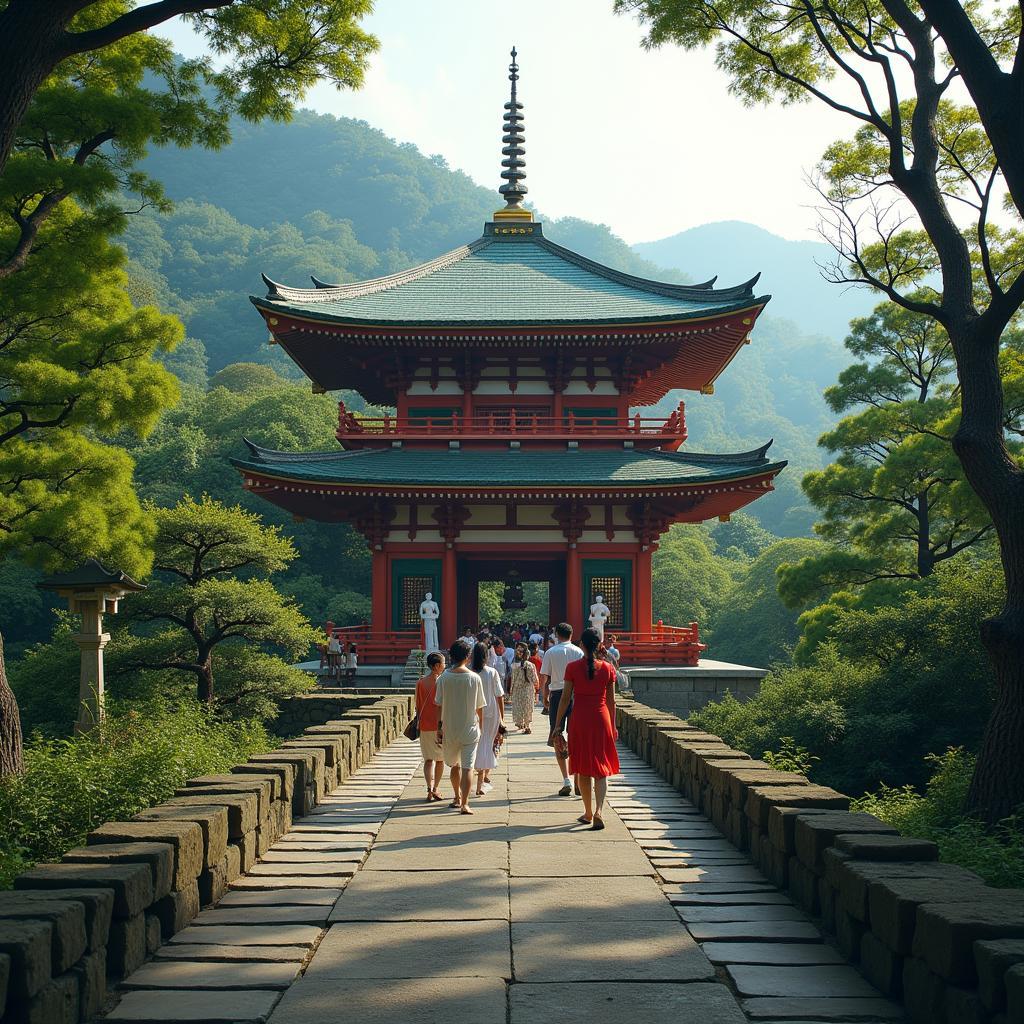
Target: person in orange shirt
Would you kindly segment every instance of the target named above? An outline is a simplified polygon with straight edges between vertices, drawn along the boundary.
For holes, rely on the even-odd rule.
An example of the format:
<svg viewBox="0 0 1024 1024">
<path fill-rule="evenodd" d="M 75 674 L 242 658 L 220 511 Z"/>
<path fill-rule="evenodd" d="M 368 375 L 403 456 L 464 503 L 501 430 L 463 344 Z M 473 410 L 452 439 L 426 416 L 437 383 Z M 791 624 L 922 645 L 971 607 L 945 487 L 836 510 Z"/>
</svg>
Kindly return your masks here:
<svg viewBox="0 0 1024 1024">
<path fill-rule="evenodd" d="M 418 680 L 415 693 L 416 707 L 419 718 L 419 741 L 424 763 L 423 771 L 427 789 L 426 803 L 443 799 L 438 790 L 444 771 L 444 760 L 443 751 L 437 737 L 438 721 L 440 709 L 435 702 L 437 680 L 445 669 L 445 657 L 439 652 L 432 652 L 426 659 L 428 674 Z"/>
</svg>

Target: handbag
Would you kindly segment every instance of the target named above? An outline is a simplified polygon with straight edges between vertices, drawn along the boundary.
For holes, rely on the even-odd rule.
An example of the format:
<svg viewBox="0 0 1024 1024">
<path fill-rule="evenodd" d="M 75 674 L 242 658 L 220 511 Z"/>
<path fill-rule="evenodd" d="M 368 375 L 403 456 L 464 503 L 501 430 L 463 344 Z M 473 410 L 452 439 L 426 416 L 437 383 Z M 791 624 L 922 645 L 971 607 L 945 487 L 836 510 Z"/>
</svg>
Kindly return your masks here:
<svg viewBox="0 0 1024 1024">
<path fill-rule="evenodd" d="M 403 731 L 404 736 L 411 741 L 417 741 L 420 735 L 419 716 L 418 711 Z"/>
</svg>

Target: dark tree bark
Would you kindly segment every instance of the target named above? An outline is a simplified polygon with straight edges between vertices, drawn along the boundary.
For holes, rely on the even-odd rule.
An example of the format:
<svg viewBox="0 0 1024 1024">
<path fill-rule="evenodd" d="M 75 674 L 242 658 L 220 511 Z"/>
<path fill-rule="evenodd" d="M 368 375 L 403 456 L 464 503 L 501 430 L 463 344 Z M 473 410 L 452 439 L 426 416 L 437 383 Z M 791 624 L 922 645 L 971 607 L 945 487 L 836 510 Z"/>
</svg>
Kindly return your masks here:
<svg viewBox="0 0 1024 1024">
<path fill-rule="evenodd" d="M 1004 324 L 985 320 L 987 315 L 978 318 L 964 336 L 950 335 L 957 355 L 962 394 L 962 418 L 953 443 L 968 480 L 987 508 L 999 540 L 1000 555 L 1006 582 L 1006 602 L 1000 614 L 981 623 L 981 638 L 993 666 L 996 683 L 996 701 L 984 735 L 969 796 L 969 807 L 994 824 L 1024 806 L 1024 477 L 1003 443 L 1003 396 L 998 364 L 999 340 Z"/>
<path fill-rule="evenodd" d="M 23 755 L 22 732 L 19 711 L 15 696 L 8 683 L 5 666 L 2 635 L 0 635 L 0 779 L 21 773 L 23 769 Z"/>
<path fill-rule="evenodd" d="M 136 7 L 103 26 L 85 32 L 68 32 L 68 26 L 76 15 L 94 0 L 11 0 L 0 13 L 0 173 L 2 173 L 13 150 L 19 126 L 37 90 L 62 60 L 73 55 L 101 48 L 135 33 L 144 31 L 179 15 L 228 6 L 235 0 L 156 0 Z"/>
<path fill-rule="evenodd" d="M 200 651 L 199 662 L 197 669 L 197 699 L 204 703 L 214 703 L 214 684 L 212 658 L 212 650 L 204 651 Z"/>
</svg>

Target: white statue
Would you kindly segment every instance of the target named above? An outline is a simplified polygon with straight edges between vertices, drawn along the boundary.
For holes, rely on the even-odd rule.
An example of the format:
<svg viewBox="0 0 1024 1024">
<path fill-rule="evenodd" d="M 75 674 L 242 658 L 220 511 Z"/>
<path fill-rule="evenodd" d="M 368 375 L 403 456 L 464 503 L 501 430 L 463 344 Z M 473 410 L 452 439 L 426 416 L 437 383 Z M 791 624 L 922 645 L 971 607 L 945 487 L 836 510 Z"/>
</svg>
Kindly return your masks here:
<svg viewBox="0 0 1024 1024">
<path fill-rule="evenodd" d="M 424 599 L 419 608 L 419 615 L 423 623 L 425 651 L 428 654 L 439 650 L 438 637 L 438 621 L 440 613 L 439 607 L 432 597 L 432 593 L 427 592 Z"/>
<path fill-rule="evenodd" d="M 602 595 L 597 595 L 594 603 L 590 609 L 590 625 L 598 634 L 603 643 L 604 637 L 604 629 L 606 621 L 611 617 L 611 609 L 604 603 Z"/>
</svg>

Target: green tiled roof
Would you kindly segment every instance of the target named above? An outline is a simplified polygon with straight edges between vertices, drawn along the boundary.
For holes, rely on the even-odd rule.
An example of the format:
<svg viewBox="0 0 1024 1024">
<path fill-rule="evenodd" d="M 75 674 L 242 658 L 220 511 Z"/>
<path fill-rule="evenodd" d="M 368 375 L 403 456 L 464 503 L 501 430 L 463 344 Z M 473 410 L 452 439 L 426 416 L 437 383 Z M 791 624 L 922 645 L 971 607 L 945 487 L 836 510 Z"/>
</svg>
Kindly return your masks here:
<svg viewBox="0 0 1024 1024">
<path fill-rule="evenodd" d="M 501 228 L 488 224 L 487 234 L 472 243 L 405 272 L 376 280 L 333 286 L 314 280 L 315 289 L 290 288 L 264 277 L 269 289 L 266 298 L 250 297 L 258 308 L 312 319 L 343 323 L 418 326 L 451 324 L 496 325 L 505 324 L 538 325 L 651 322 L 695 319 L 763 305 L 770 296 L 754 297 L 755 278 L 734 288 L 714 289 L 712 281 L 690 287 L 650 281 L 613 270 L 544 239 L 541 224 L 529 225 L 532 234 L 506 236 L 493 233 Z"/>
<path fill-rule="evenodd" d="M 477 450 L 371 449 L 302 453 L 288 453 L 264 449 L 247 441 L 251 458 L 230 460 L 239 469 L 261 475 L 321 483 L 346 484 L 477 486 L 561 486 L 584 485 L 615 486 L 697 484 L 781 471 L 786 462 L 770 463 L 765 454 L 771 442 L 752 452 L 722 455 L 617 449 L 604 450 L 582 449 L 556 451 L 538 450 Z"/>
</svg>

